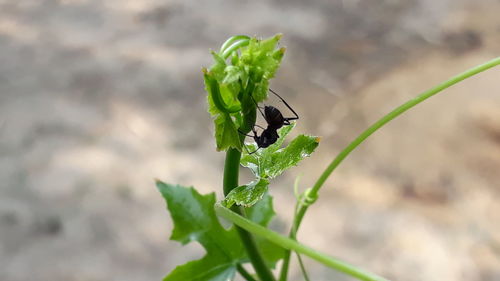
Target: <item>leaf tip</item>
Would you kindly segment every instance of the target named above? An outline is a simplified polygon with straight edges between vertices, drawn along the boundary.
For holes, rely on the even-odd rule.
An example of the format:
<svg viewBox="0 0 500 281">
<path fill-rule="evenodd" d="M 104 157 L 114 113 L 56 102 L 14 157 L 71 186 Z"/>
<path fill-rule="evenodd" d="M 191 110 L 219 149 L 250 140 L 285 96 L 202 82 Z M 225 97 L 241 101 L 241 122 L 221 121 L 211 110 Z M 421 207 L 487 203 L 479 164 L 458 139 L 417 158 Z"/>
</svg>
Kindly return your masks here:
<svg viewBox="0 0 500 281">
<path fill-rule="evenodd" d="M 226 208 L 231 208 L 234 204 L 235 203 L 234 200 L 230 200 L 227 198 L 226 198 L 220 202 L 221 205 Z"/>
</svg>

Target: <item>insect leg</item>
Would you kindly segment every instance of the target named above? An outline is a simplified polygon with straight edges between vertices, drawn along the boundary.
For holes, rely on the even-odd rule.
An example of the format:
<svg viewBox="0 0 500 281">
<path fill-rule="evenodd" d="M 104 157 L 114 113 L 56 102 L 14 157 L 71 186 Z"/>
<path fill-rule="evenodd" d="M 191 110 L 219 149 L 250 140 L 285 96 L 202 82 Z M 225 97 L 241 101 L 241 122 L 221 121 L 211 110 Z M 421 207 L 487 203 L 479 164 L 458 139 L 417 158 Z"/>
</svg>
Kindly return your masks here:
<svg viewBox="0 0 500 281">
<path fill-rule="evenodd" d="M 249 155 L 250 155 L 256 152 L 261 148 L 259 146 L 255 151 L 251 152 L 248 152 L 248 149 L 247 151 Z"/>
<path fill-rule="evenodd" d="M 257 137 L 257 133 L 254 128 L 252 128 L 252 132 L 255 134 L 253 136 L 243 133 L 242 131 L 238 129 L 238 131 L 239 133 L 248 137 L 250 137 L 254 138 L 254 141 Z M 255 151 L 251 152 L 248 149 L 244 143 L 243 142 L 243 147 L 244 147 L 248 154 L 249 155 L 253 154 L 254 153 L 261 148 L 259 146 Z M 258 125 L 254 125 L 260 127 L 261 129 L 262 127 Z"/>
<path fill-rule="evenodd" d="M 258 127 L 264 130 L 265 130 L 265 128 L 259 125 L 255 124 L 254 126 Z"/>
<path fill-rule="evenodd" d="M 254 134 L 254 136 L 243 133 L 242 131 L 238 129 L 238 131 L 239 133 L 248 137 L 254 137 L 255 136 Z M 255 134 L 255 132 L 253 133 Z"/>
</svg>

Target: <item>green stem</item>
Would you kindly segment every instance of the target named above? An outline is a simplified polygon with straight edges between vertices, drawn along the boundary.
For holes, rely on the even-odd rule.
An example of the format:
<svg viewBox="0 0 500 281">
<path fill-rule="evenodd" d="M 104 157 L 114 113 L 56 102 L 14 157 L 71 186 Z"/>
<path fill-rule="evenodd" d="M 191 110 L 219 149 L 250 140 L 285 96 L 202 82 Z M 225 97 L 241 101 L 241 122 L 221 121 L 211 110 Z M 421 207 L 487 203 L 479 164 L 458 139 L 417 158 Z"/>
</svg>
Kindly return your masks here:
<svg viewBox="0 0 500 281">
<path fill-rule="evenodd" d="M 311 195 L 316 196 L 319 190 L 330 175 L 336 168 L 350 153 L 352 151 L 366 139 L 376 131 L 389 122 L 416 105 L 431 97 L 445 89 L 463 80 L 500 64 L 500 57 L 498 57 L 488 62 L 472 68 L 422 93 L 413 99 L 401 105 L 380 119 L 362 133 L 342 151 L 339 154 L 330 164 L 316 182 L 311 191 Z"/>
<path fill-rule="evenodd" d="M 220 203 L 216 203 L 215 210 L 218 215 L 232 222 L 236 225 L 252 233 L 260 236 L 286 249 L 292 250 L 305 255 L 327 266 L 363 281 L 386 281 L 388 280 L 371 273 L 367 272 L 347 263 L 315 250 L 296 241 L 272 231 L 243 217 L 224 207 Z"/>
<path fill-rule="evenodd" d="M 305 280 L 306 281 L 310 281 L 307 271 L 303 262 L 302 258 L 300 254 L 296 252 L 297 257 L 302 273 Z"/>
<path fill-rule="evenodd" d="M 292 223 L 292 227 L 289 233 L 289 238 L 295 240 L 296 240 L 297 232 L 299 226 L 301 221 L 301 216 L 299 220 L 299 212 L 301 209 L 301 202 L 299 198 L 297 198 L 297 201 L 295 209 L 295 213 L 294 218 Z M 282 267 L 281 268 L 280 277 L 279 281 L 286 281 L 287 279 L 288 272 L 290 261 L 291 255 L 291 251 L 287 250 L 284 255 Z"/>
<path fill-rule="evenodd" d="M 236 227 L 238 233 L 250 260 L 257 274 L 262 281 L 274 281 L 275 279 L 270 270 L 266 265 L 262 257 L 259 252 L 255 242 L 250 233 L 239 227 Z M 241 153 L 239 150 L 232 148 L 227 151 L 224 170 L 223 187 L 224 195 L 227 195 L 233 189 L 238 186 L 239 168 Z M 235 214 L 244 215 L 244 209 L 234 206 L 233 210 Z"/>
<path fill-rule="evenodd" d="M 226 196 L 233 189 L 238 186 L 239 170 L 239 164 L 241 156 L 241 152 L 236 149 L 232 148 L 227 151 L 226 156 L 224 169 L 223 186 L 224 195 Z"/>
<path fill-rule="evenodd" d="M 313 186 L 311 190 L 310 196 L 317 197 L 320 189 L 332 173 L 347 156 L 358 146 L 371 135 L 386 124 L 411 108 L 451 86 L 468 78 L 500 64 L 500 56 L 483 64 L 474 67 L 462 73 L 457 75 L 442 83 L 422 93 L 413 99 L 401 105 L 377 121 L 363 132 L 337 155 L 324 171 Z M 304 216 L 309 206 L 307 205 L 301 205 L 294 218 L 294 221 L 290 233 L 290 238 L 295 238 L 299 227 Z M 287 250 L 280 277 L 281 275 L 280 281 L 286 280 L 286 279 L 290 254 Z"/>
<path fill-rule="evenodd" d="M 241 111 L 241 106 L 237 105 L 233 105 L 232 107 L 228 107 L 225 103 L 220 93 L 220 90 L 219 85 L 215 78 L 213 78 L 213 76 L 209 74 L 208 70 L 205 69 L 203 70 L 204 74 L 204 78 L 208 87 L 209 87 L 210 91 L 210 96 L 214 104 L 217 108 L 217 109 L 226 114 L 235 113 Z"/>
</svg>

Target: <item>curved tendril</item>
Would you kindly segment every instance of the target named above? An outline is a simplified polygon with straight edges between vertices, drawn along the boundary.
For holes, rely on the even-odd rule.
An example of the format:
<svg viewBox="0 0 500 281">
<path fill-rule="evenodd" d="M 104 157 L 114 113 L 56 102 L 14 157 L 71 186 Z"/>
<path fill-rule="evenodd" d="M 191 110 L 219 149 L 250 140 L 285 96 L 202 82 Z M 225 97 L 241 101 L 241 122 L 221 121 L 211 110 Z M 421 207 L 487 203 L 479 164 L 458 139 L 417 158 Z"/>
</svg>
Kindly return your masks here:
<svg viewBox="0 0 500 281">
<path fill-rule="evenodd" d="M 241 47 L 248 45 L 250 41 L 250 39 L 245 39 L 237 41 L 236 42 L 232 44 L 228 47 L 222 52 L 220 53 L 223 58 L 226 59 L 236 50 Z"/>
<path fill-rule="evenodd" d="M 215 211 L 217 215 L 230 221 L 234 224 L 251 233 L 261 237 L 277 245 L 289 250 L 295 251 L 338 271 L 364 281 L 388 281 L 388 280 L 347 263 L 313 249 L 307 246 L 273 231 L 247 219 L 216 202 L 215 207 Z"/>
<path fill-rule="evenodd" d="M 244 40 L 249 40 L 250 38 L 249 36 L 243 35 L 236 35 L 231 37 L 222 44 L 220 51 L 220 53 L 223 53 L 228 46 L 232 45 L 235 41 Z"/>
</svg>

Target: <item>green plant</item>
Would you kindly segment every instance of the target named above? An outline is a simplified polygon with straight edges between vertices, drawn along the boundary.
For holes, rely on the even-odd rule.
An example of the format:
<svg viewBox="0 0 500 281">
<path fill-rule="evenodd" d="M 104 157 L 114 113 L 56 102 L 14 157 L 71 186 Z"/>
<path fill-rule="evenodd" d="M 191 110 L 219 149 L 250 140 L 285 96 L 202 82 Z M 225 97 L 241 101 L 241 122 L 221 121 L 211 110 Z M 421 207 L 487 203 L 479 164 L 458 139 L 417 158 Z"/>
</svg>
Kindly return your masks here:
<svg viewBox="0 0 500 281">
<path fill-rule="evenodd" d="M 268 191 L 270 181 L 311 154 L 319 144 L 319 137 L 299 135 L 283 148 L 284 140 L 295 125 L 285 126 L 280 129 L 278 142 L 249 156 L 248 151 L 253 151 L 257 148 L 255 144 L 244 144 L 244 133 L 250 132 L 256 121 L 256 103 L 266 100 L 270 80 L 274 75 L 284 54 L 284 48 L 276 48 L 281 35 L 263 40 L 240 35 L 232 37 L 223 44 L 219 52 L 212 52 L 215 62 L 211 69 L 203 69 L 208 101 L 209 112 L 214 118 L 216 146 L 219 151 L 226 151 L 223 182 L 224 199 L 217 203 L 214 194 L 201 195 L 194 189 L 157 181 L 157 186 L 165 199 L 175 226 L 170 239 L 186 244 L 196 240 L 206 249 L 206 255 L 202 258 L 177 267 L 163 280 L 167 281 L 206 280 L 232 280 L 237 272 L 247 280 L 275 281 L 275 277 L 271 271 L 279 260 L 283 260 L 280 270 L 279 281 L 286 281 L 292 251 L 296 252 L 305 279 L 309 280 L 299 255 L 304 254 L 325 265 L 361 280 L 387 280 L 310 248 L 296 241 L 297 232 L 309 206 L 316 201 L 320 189 L 337 166 L 359 145 L 372 134 L 387 123 L 409 109 L 452 85 L 476 74 L 500 64 L 500 57 L 466 71 L 421 94 L 390 112 L 364 131 L 333 160 L 313 186 L 298 196 L 293 223 L 288 237 L 269 230 L 267 226 L 274 215 L 272 198 Z M 238 185 L 239 165 L 249 168 L 256 178 L 249 183 Z M 223 228 L 217 219 L 217 215 L 230 221 L 235 225 L 228 229 Z M 256 273 L 251 275 L 242 265 L 249 261 Z"/>
</svg>

